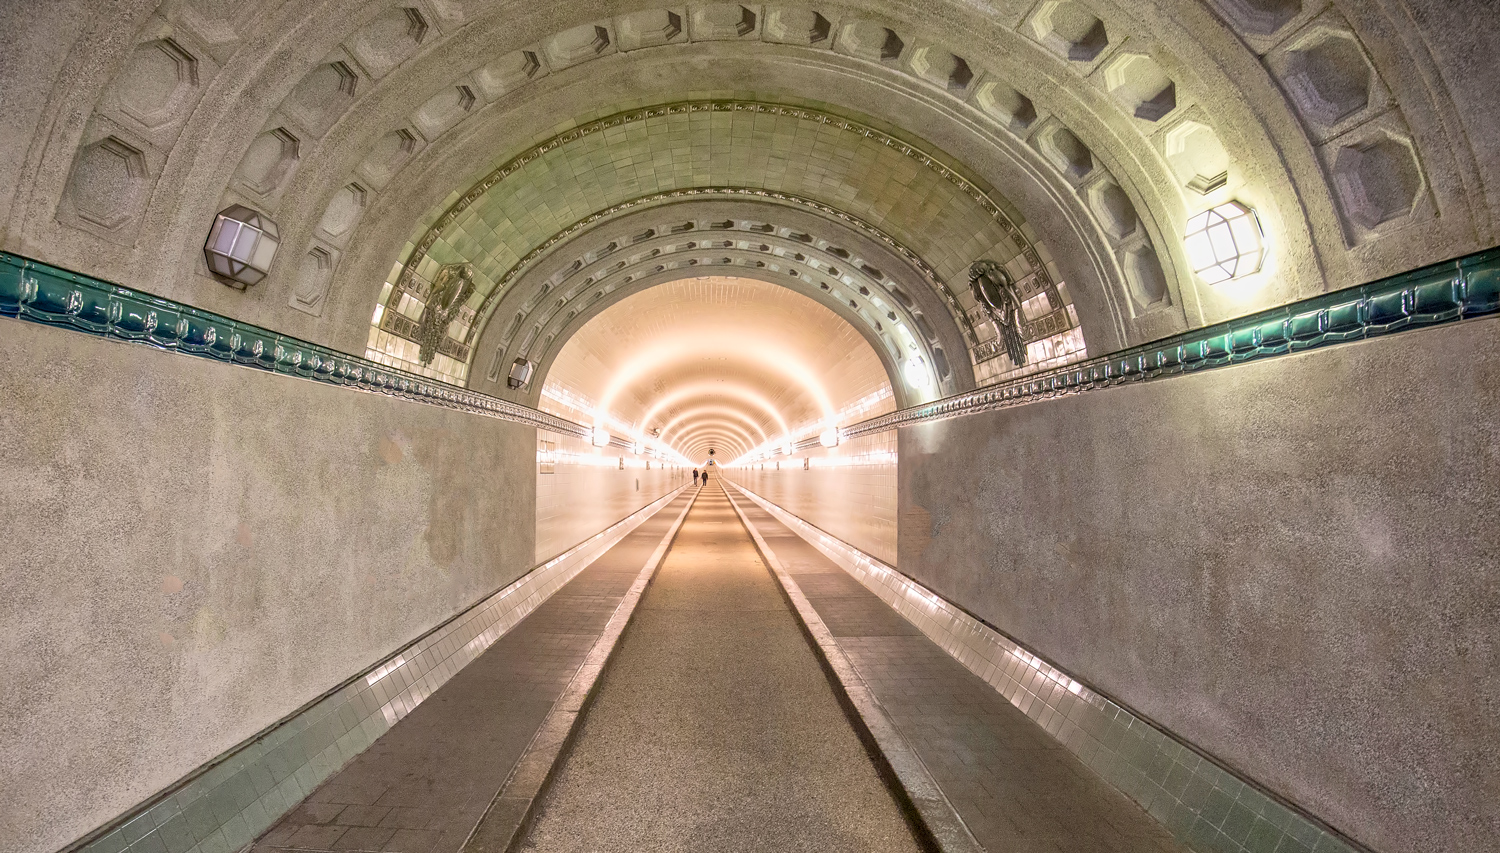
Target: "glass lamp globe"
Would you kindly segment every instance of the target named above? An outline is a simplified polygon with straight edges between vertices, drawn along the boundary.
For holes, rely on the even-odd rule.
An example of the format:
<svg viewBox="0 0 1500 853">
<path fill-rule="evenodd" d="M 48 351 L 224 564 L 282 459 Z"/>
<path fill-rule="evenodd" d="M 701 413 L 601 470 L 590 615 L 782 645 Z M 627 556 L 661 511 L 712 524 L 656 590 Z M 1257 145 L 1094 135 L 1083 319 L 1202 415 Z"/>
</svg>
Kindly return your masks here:
<svg viewBox="0 0 1500 853">
<path fill-rule="evenodd" d="M 904 373 L 907 383 L 915 388 L 927 388 L 931 381 L 931 376 L 926 367 L 925 360 L 920 356 L 915 356 L 907 360 L 904 366 Z"/>
<path fill-rule="evenodd" d="M 1218 284 L 1259 271 L 1265 256 L 1264 237 L 1254 210 L 1236 201 L 1230 201 L 1195 215 L 1188 220 L 1185 246 L 1189 261 L 1195 273 L 1209 284 Z"/>
<path fill-rule="evenodd" d="M 591 440 L 593 445 L 599 447 L 603 447 L 609 444 L 611 436 L 607 430 L 602 426 L 595 426 L 592 431 Z"/>
<path fill-rule="evenodd" d="M 822 432 L 819 437 L 820 445 L 826 448 L 831 448 L 837 446 L 839 442 L 839 436 L 836 428 L 830 427 Z"/>
<path fill-rule="evenodd" d="M 212 274 L 230 286 L 243 290 L 260 282 L 265 278 L 279 247 L 279 228 L 273 220 L 248 207 L 236 204 L 224 209 L 216 215 L 204 248 L 205 259 Z"/>
</svg>

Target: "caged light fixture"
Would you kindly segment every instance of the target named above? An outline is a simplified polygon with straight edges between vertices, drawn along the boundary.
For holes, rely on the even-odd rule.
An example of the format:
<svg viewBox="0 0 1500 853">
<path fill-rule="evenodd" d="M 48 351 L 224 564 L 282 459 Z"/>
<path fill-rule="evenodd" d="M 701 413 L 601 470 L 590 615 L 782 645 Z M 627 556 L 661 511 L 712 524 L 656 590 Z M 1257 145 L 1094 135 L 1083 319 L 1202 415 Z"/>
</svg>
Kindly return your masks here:
<svg viewBox="0 0 1500 853">
<path fill-rule="evenodd" d="M 1255 211 L 1237 201 L 1230 201 L 1197 214 L 1188 220 L 1185 247 L 1193 271 L 1209 284 L 1218 284 L 1258 272 L 1261 268 L 1265 254 L 1264 237 Z"/>
<path fill-rule="evenodd" d="M 526 387 L 531 379 L 535 366 L 533 362 L 524 358 L 516 358 L 509 371 L 507 382 L 508 387 L 512 389 L 520 389 Z"/>
<path fill-rule="evenodd" d="M 204 248 L 205 259 L 211 274 L 230 286 L 243 291 L 265 279 L 279 247 L 279 228 L 273 220 L 248 207 L 236 204 L 224 209 L 216 215 Z"/>
</svg>

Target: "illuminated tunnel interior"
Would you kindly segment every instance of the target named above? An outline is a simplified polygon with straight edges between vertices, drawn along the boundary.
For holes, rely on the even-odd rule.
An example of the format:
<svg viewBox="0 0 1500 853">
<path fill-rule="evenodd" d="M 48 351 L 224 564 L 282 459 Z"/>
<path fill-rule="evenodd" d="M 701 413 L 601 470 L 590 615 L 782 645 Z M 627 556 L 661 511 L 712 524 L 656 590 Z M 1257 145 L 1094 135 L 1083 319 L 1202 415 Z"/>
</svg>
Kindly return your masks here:
<svg viewBox="0 0 1500 853">
<path fill-rule="evenodd" d="M 774 3 L 450 0 L 15 0 L 0 4 L 0 650 L 0 850 L 4 853 L 499 853 L 503 851 L 943 851 L 947 853 L 1487 853 L 1500 846 L 1500 431 L 1500 76 L 1494 0 L 860 0 Z"/>
</svg>

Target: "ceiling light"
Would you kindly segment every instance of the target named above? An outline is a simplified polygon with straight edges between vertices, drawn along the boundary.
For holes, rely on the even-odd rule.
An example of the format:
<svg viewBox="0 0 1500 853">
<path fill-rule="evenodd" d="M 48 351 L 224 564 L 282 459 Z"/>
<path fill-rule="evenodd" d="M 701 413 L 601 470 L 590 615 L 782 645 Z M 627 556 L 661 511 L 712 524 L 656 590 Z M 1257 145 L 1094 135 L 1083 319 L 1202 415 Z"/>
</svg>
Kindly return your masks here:
<svg viewBox="0 0 1500 853">
<path fill-rule="evenodd" d="M 279 248 L 279 228 L 273 220 L 243 205 L 232 205 L 216 215 L 204 248 L 205 259 L 211 273 L 230 286 L 243 290 L 263 280 Z"/>
<path fill-rule="evenodd" d="M 1263 233 L 1254 210 L 1236 201 L 1230 201 L 1193 216 L 1188 220 L 1185 246 L 1193 271 L 1209 284 L 1217 284 L 1257 272 L 1261 268 L 1265 252 Z"/>
<path fill-rule="evenodd" d="M 821 445 L 826 448 L 831 448 L 837 446 L 839 442 L 839 437 L 838 430 L 832 426 L 820 433 L 819 440 Z"/>
<path fill-rule="evenodd" d="M 906 361 L 904 368 L 904 375 L 908 384 L 916 388 L 927 388 L 931 381 L 931 376 L 926 366 L 925 361 L 921 356 L 914 356 Z"/>
</svg>

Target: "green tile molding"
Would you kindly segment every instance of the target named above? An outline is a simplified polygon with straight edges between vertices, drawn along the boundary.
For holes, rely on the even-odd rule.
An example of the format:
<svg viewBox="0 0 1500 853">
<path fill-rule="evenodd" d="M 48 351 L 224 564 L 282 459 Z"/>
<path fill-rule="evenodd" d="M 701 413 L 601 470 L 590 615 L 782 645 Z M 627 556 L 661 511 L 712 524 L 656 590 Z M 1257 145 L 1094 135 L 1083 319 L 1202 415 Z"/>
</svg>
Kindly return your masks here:
<svg viewBox="0 0 1500 853">
<path fill-rule="evenodd" d="M 419 402 L 515 422 L 583 438 L 590 432 L 582 425 L 514 403 L 401 371 L 255 326 L 5 252 L 0 252 L 0 314 L 46 325 L 60 326 L 99 336 L 140 343 L 162 349 L 354 389 L 387 394 Z"/>
<path fill-rule="evenodd" d="M 1084 683 L 962 607 L 939 596 L 905 574 L 735 483 L 734 488 L 818 549 L 975 675 L 979 676 L 1110 785 L 1132 799 L 1194 853 L 1367 853 L 1367 849 L 1157 724 Z"/>
<path fill-rule="evenodd" d="M 939 420 L 1133 382 L 1154 380 L 1500 313 L 1500 251 L 1498 247 L 1373 282 L 1333 292 L 1106 355 L 866 420 L 841 430 L 841 437 L 851 438 L 921 422 Z M 800 443 L 798 451 L 817 442 Z"/>
</svg>

